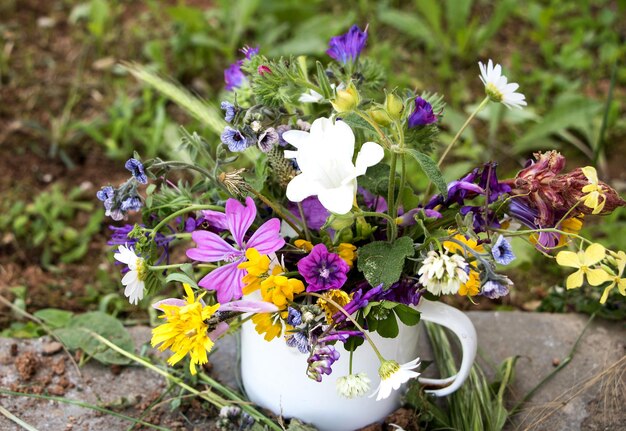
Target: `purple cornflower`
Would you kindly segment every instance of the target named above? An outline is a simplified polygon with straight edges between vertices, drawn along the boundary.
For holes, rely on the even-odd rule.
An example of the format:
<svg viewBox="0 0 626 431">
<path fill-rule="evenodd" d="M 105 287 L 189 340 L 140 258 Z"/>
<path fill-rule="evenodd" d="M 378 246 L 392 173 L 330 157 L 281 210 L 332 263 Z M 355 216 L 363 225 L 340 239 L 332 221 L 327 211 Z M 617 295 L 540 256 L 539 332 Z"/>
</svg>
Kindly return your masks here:
<svg viewBox="0 0 626 431">
<path fill-rule="evenodd" d="M 353 62 L 357 60 L 361 52 L 365 47 L 368 35 L 366 30 L 362 32 L 357 25 L 353 25 L 346 34 L 332 37 L 329 42 L 329 48 L 326 52 L 330 57 L 344 65 L 349 62 Z"/>
<path fill-rule="evenodd" d="M 279 138 L 278 134 L 274 128 L 270 127 L 261 133 L 258 139 L 258 146 L 261 151 L 266 153 L 270 151 L 278 142 Z"/>
<path fill-rule="evenodd" d="M 503 265 L 507 265 L 513 261 L 516 257 L 509 242 L 504 236 L 500 235 L 497 240 L 491 251 L 494 258 L 496 262 Z"/>
<path fill-rule="evenodd" d="M 244 54 L 246 59 L 248 60 L 259 53 L 260 49 L 258 45 L 257 46 L 253 48 L 247 45 L 246 45 L 240 49 L 240 52 Z"/>
<path fill-rule="evenodd" d="M 241 69 L 241 66 L 243 63 L 242 59 L 230 65 L 227 69 L 224 70 L 224 78 L 226 85 L 226 91 L 232 91 L 236 88 L 240 87 L 245 83 L 246 79 L 244 74 Z"/>
<path fill-rule="evenodd" d="M 411 128 L 432 124 L 437 122 L 437 118 L 433 111 L 431 104 L 421 97 L 417 97 L 415 100 L 415 108 L 408 118 L 408 127 Z"/>
<path fill-rule="evenodd" d="M 280 220 L 276 218 L 270 219 L 260 226 L 246 242 L 244 237 L 255 219 L 257 212 L 253 199 L 247 196 L 245 206 L 236 200 L 231 198 L 226 202 L 224 219 L 237 247 L 235 247 L 213 232 L 199 230 L 192 233 L 192 238 L 199 247 L 189 249 L 186 253 L 189 258 L 203 262 L 216 262 L 223 261 L 227 263 L 213 270 L 197 284 L 208 290 L 216 290 L 218 302 L 223 303 L 242 297 L 242 279 L 246 274 L 246 270 L 237 268 L 239 264 L 245 261 L 245 253 L 248 248 L 254 248 L 261 254 L 270 254 L 281 248 L 285 242 L 280 236 Z"/>
<path fill-rule="evenodd" d="M 323 374 L 330 375 L 332 372 L 331 366 L 338 360 L 340 356 L 339 352 L 331 345 L 322 345 L 318 344 L 313 349 L 307 361 L 308 363 L 307 376 L 312 379 L 321 382 Z"/>
<path fill-rule="evenodd" d="M 482 290 L 481 294 L 491 299 L 496 299 L 503 296 L 507 295 L 509 292 L 509 287 L 513 283 L 506 277 L 502 277 L 502 281 L 489 280 L 482 286 Z"/>
<path fill-rule="evenodd" d="M 227 101 L 222 101 L 220 105 L 220 108 L 225 111 L 225 115 L 224 120 L 230 124 L 233 120 L 236 114 L 236 109 L 234 105 Z"/>
<path fill-rule="evenodd" d="M 330 253 L 324 244 L 316 244 L 308 255 L 300 260 L 297 265 L 299 273 L 303 276 L 308 284 L 307 291 L 310 292 L 341 288 L 346 281 L 349 268 L 346 262 L 334 253 Z"/>
<path fill-rule="evenodd" d="M 131 172 L 133 177 L 141 184 L 147 184 L 148 180 L 142 163 L 138 160 L 134 158 L 130 158 L 125 164 L 125 168 Z"/>
<path fill-rule="evenodd" d="M 227 145 L 230 151 L 235 152 L 240 152 L 246 149 L 251 146 L 246 137 L 238 130 L 232 128 L 227 125 L 221 135 L 221 142 L 225 145 Z"/>
</svg>

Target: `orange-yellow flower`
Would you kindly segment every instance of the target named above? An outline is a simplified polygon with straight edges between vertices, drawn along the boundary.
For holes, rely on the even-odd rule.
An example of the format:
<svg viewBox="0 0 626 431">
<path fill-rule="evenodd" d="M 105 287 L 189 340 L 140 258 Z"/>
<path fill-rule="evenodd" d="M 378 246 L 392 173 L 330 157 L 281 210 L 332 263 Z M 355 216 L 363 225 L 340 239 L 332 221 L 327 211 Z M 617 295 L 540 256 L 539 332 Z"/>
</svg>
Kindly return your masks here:
<svg viewBox="0 0 626 431">
<path fill-rule="evenodd" d="M 340 258 L 344 260 L 348 265 L 351 269 L 353 267 L 353 263 L 356 258 L 356 246 L 348 243 L 340 243 L 336 250 L 336 251 Z"/>
<path fill-rule="evenodd" d="M 309 252 L 313 249 L 313 245 L 310 241 L 302 240 L 304 239 L 299 239 L 294 242 L 294 245 L 298 248 L 302 249 L 304 251 Z"/>
<path fill-rule="evenodd" d="M 317 303 L 324 311 L 328 325 L 333 323 L 332 316 L 340 310 L 327 300 L 328 298 L 342 307 L 342 308 L 346 306 L 351 300 L 352 296 L 343 291 L 339 289 L 330 289 L 321 295 L 326 299 L 318 298 Z"/>
<path fill-rule="evenodd" d="M 268 256 L 262 255 L 254 248 L 247 248 L 245 255 L 248 260 L 238 265 L 238 269 L 244 269 L 248 272 L 242 279 L 244 286 L 242 290 L 243 294 L 246 295 L 257 290 L 261 287 L 261 283 L 267 276 L 270 264 L 270 260 Z"/>
<path fill-rule="evenodd" d="M 259 313 L 253 315 L 251 319 L 255 325 L 255 329 L 259 335 L 264 335 L 265 341 L 270 341 L 277 337 L 281 335 L 282 331 L 282 324 L 277 315 L 270 313 Z"/>
<path fill-rule="evenodd" d="M 303 283 L 301 280 L 285 277 L 287 276 L 280 275 L 283 271 L 282 267 L 276 266 L 273 270 L 271 275 L 261 282 L 261 294 L 264 301 L 271 302 L 280 308 L 286 307 L 287 303 L 293 301 L 294 295 L 303 292 L 305 288 Z"/>
</svg>

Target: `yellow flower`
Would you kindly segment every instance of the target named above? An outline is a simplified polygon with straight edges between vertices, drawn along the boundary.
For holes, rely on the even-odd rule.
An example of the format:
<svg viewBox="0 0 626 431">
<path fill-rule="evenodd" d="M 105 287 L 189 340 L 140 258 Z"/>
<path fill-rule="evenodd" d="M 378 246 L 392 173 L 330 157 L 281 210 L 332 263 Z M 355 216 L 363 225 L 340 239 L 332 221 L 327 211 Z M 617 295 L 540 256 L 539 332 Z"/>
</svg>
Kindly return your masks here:
<svg viewBox="0 0 626 431">
<path fill-rule="evenodd" d="M 352 296 L 343 291 L 339 289 L 330 289 L 321 295 L 335 302 L 343 308 L 352 300 Z M 317 305 L 321 307 L 325 311 L 326 319 L 328 324 L 333 324 L 332 316 L 339 311 L 334 305 L 330 304 L 326 299 L 318 298 Z"/>
<path fill-rule="evenodd" d="M 313 248 L 313 244 L 309 241 L 299 239 L 294 242 L 294 245 L 298 248 L 302 249 L 303 251 L 310 252 Z"/>
<path fill-rule="evenodd" d="M 588 166 L 581 169 L 586 178 L 588 179 L 590 184 L 585 186 L 580 190 L 584 193 L 588 193 L 587 195 L 580 197 L 584 205 L 592 209 L 593 209 L 592 214 L 599 214 L 603 209 L 606 202 L 606 195 L 603 193 L 602 188 L 599 182 L 595 168 Z"/>
<path fill-rule="evenodd" d="M 472 269 L 469 273 L 469 277 L 468 281 L 460 286 L 458 293 L 463 296 L 473 296 L 477 295 L 480 291 L 480 273 Z"/>
<path fill-rule="evenodd" d="M 582 229 L 583 223 L 583 219 L 584 215 L 582 213 L 580 216 L 569 218 L 563 221 L 560 225 L 560 229 L 565 232 L 570 233 L 577 234 Z M 557 246 L 562 246 L 567 244 L 570 236 L 564 235 L 560 235 L 559 242 Z"/>
<path fill-rule="evenodd" d="M 626 267 L 626 254 L 622 250 L 617 253 L 611 253 L 613 258 L 616 260 L 617 270 L 617 275 L 609 275 L 609 281 L 611 281 L 611 284 L 605 288 L 600 301 L 601 305 L 605 303 L 611 290 L 615 287 L 617 287 L 620 294 L 626 297 L 626 278 L 622 278 L 622 276 Z"/>
<path fill-rule="evenodd" d="M 189 354 L 191 358 L 190 365 L 190 370 L 193 375 L 197 373 L 195 365 L 201 365 L 208 362 L 207 352 L 211 350 L 214 344 L 213 340 L 209 337 L 207 320 L 217 311 L 220 305 L 204 306 L 200 301 L 204 293 L 197 298 L 194 297 L 194 292 L 188 284 L 183 285 L 187 296 L 185 305 L 172 305 L 162 304 L 158 307 L 166 314 L 159 316 L 167 321 L 153 329 L 151 343 L 154 348 L 161 343 L 158 350 L 163 351 L 168 348 L 174 353 L 168 360 L 169 365 L 174 365 Z"/>
<path fill-rule="evenodd" d="M 597 268 L 595 269 L 589 268 L 604 259 L 606 255 L 606 249 L 600 244 L 594 243 L 588 247 L 585 251 L 574 252 L 568 251 L 562 251 L 557 254 L 556 258 L 558 265 L 575 268 L 579 269 L 568 276 L 566 284 L 567 289 L 578 288 L 583 284 L 585 274 L 589 284 L 593 286 L 598 286 L 609 280 L 609 275 L 602 269 Z"/>
<path fill-rule="evenodd" d="M 467 238 L 461 234 L 456 234 L 453 239 L 466 245 L 466 247 L 480 253 L 484 253 L 484 248 L 482 244 L 479 246 L 475 238 Z M 459 244 L 455 242 L 449 241 L 444 241 L 443 246 L 451 253 L 456 253 L 458 252 L 465 256 L 467 255 L 465 248 Z"/>
<path fill-rule="evenodd" d="M 271 302 L 280 308 L 285 307 L 289 301 L 293 301 L 294 295 L 304 291 L 304 286 L 303 282 L 297 279 L 287 278 L 286 276 L 280 275 L 283 271 L 281 267 L 278 266 L 273 269 L 272 274 L 266 279 L 261 282 L 261 294 L 264 301 Z"/>
<path fill-rule="evenodd" d="M 266 278 L 270 264 L 270 258 L 266 255 L 261 255 L 255 248 L 247 248 L 245 255 L 248 260 L 238 265 L 238 269 L 245 269 L 248 273 L 241 279 L 245 286 L 242 289 L 244 295 L 246 295 L 257 290 L 261 287 L 261 281 Z"/>
<path fill-rule="evenodd" d="M 353 245 L 348 243 L 340 243 L 336 250 L 339 257 L 345 261 L 351 269 L 353 267 L 353 263 L 356 258 L 356 254 L 355 252 L 357 248 Z"/>
<path fill-rule="evenodd" d="M 281 335 L 282 331 L 282 325 L 280 321 L 276 316 L 270 313 L 259 313 L 253 315 L 251 319 L 255 325 L 255 329 L 257 333 L 261 335 L 265 334 L 263 338 L 267 341 L 270 341 L 277 337 Z"/>
</svg>

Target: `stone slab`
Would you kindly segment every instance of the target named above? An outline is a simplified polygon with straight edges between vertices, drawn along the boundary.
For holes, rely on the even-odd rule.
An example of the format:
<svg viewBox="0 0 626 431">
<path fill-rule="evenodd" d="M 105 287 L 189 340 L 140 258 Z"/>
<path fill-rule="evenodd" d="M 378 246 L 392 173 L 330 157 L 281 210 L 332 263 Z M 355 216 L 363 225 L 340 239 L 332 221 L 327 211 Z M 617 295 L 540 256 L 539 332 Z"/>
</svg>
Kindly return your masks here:
<svg viewBox="0 0 626 431">
<path fill-rule="evenodd" d="M 615 430 L 626 429 L 626 415 L 621 407 L 626 389 L 626 329 L 623 323 L 612 323 L 597 319 L 590 326 L 581 341 L 571 362 L 534 395 L 506 430 Z M 493 375 L 493 366 L 510 356 L 520 355 L 516 370 L 516 379 L 509 397 L 512 401 L 521 397 L 552 371 L 557 363 L 565 359 L 588 320 L 588 316 L 514 312 L 469 312 L 469 316 L 476 327 L 479 339 L 479 360 L 488 375 Z M 142 367 L 124 367 L 118 375 L 111 374 L 111 369 L 91 362 L 82 369 L 83 380 L 67 363 L 67 372 L 72 382 L 82 389 L 71 388 L 65 393 L 66 397 L 93 403 L 118 403 L 124 398 L 136 403 L 136 397 L 165 390 L 165 380 Z M 128 422 L 78 407 L 52 402 L 12 397 L 0 397 L 0 405 L 40 430 L 105 430 L 127 429 Z M 233 388 L 240 389 L 238 375 L 237 339 L 234 335 L 218 341 L 217 348 L 211 356 L 214 375 Z M 17 378 L 15 366 L 6 359 L 11 344 L 17 343 L 19 351 L 41 351 L 43 340 L 16 340 L 0 339 L 0 386 L 9 387 Z M 138 347 L 150 339 L 149 328 L 136 327 L 130 329 Z M 0 415 L 0 430 L 14 431 L 20 428 Z M 432 358 L 425 336 L 421 336 L 422 359 L 427 360 Z"/>
</svg>

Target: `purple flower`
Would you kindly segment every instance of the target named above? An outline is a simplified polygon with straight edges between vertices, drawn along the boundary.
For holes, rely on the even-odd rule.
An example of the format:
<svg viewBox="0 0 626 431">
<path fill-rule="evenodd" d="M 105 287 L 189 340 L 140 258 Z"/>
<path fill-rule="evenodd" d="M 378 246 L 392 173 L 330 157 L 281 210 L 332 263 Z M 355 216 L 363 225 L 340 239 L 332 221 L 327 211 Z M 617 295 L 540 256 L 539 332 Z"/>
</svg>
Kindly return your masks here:
<svg viewBox="0 0 626 431">
<path fill-rule="evenodd" d="M 408 278 L 404 278 L 393 284 L 390 288 L 383 292 L 380 298 L 386 300 L 406 305 L 417 305 L 419 302 L 423 293 L 420 289 L 420 285 L 416 280 Z"/>
<path fill-rule="evenodd" d="M 258 141 L 258 146 L 261 151 L 266 153 L 270 151 L 273 147 L 273 146 L 277 144 L 279 140 L 278 134 L 274 128 L 270 127 L 260 134 Z"/>
<path fill-rule="evenodd" d="M 116 246 L 125 245 L 134 249 L 139 239 L 135 237 L 129 237 L 130 232 L 134 230 L 134 225 L 127 224 L 120 227 L 110 225 L 109 228 L 112 232 L 111 236 L 107 242 L 107 245 L 112 246 Z M 164 261 L 168 261 L 169 257 L 169 244 L 175 237 L 164 235 L 160 232 L 155 235 L 154 240 L 158 250 L 162 250 L 161 255 L 155 263 L 157 265 Z M 148 237 L 149 233 L 145 233 L 146 237 Z M 174 234 L 174 229 L 170 229 Z M 144 227 L 144 224 L 139 226 Z"/>
<path fill-rule="evenodd" d="M 507 295 L 509 292 L 509 287 L 513 283 L 506 277 L 502 277 L 502 280 L 498 281 L 492 280 L 487 281 L 482 287 L 482 295 L 487 297 L 491 299 L 496 299 L 503 296 Z"/>
<path fill-rule="evenodd" d="M 288 324 L 294 327 L 296 327 L 302 324 L 302 314 L 297 309 L 290 307 L 288 307 L 288 315 L 286 320 Z"/>
<path fill-rule="evenodd" d="M 225 208 L 225 214 L 224 219 L 235 242 L 237 248 L 232 245 L 213 232 L 205 231 L 196 231 L 192 233 L 192 238 L 199 247 L 187 250 L 186 254 L 189 258 L 203 262 L 215 262 L 224 261 L 226 264 L 213 270 L 197 284 L 208 290 L 216 290 L 218 302 L 223 303 L 242 297 L 242 277 L 246 275 L 246 271 L 236 267 L 245 260 L 245 251 L 249 248 L 254 248 L 261 254 L 270 254 L 281 248 L 285 242 L 279 235 L 280 227 L 280 219 L 274 218 L 269 220 L 259 227 L 256 231 L 246 242 L 244 238 L 255 218 L 257 211 L 253 200 L 248 196 L 245 206 L 234 199 L 228 199 Z"/>
<path fill-rule="evenodd" d="M 367 30 L 361 31 L 357 25 L 353 25 L 347 33 L 339 36 L 332 37 L 329 42 L 329 49 L 325 52 L 333 59 L 345 65 L 349 62 L 353 62 L 357 60 L 361 52 L 364 48 L 368 37 Z"/>
<path fill-rule="evenodd" d="M 494 258 L 496 262 L 503 265 L 507 265 L 517 258 L 514 254 L 511 246 L 507 239 L 504 236 L 500 235 L 497 240 L 491 251 Z"/>
<path fill-rule="evenodd" d="M 406 227 L 411 226 L 416 224 L 416 216 L 421 216 L 422 212 L 427 219 L 438 219 L 442 217 L 442 214 L 436 210 L 418 207 L 410 210 L 398 217 L 397 222 L 398 226 Z"/>
<path fill-rule="evenodd" d="M 283 134 L 287 131 L 291 130 L 291 127 L 288 125 L 279 125 L 276 129 L 279 139 L 278 143 L 281 147 L 285 147 L 289 144 L 283 139 Z"/>
<path fill-rule="evenodd" d="M 138 160 L 134 158 L 130 158 L 125 164 L 125 168 L 131 172 L 133 177 L 141 184 L 147 184 L 148 180 L 142 163 Z"/>
<path fill-rule="evenodd" d="M 411 128 L 432 124 L 437 122 L 437 118 L 433 112 L 431 104 L 421 97 L 417 97 L 415 100 L 415 108 L 408 118 L 408 127 Z"/>
<path fill-rule="evenodd" d="M 134 196 L 130 196 L 123 200 L 120 206 L 120 210 L 123 212 L 133 211 L 137 211 L 141 209 L 143 205 L 142 201 L 141 200 L 137 195 L 132 195 Z"/>
<path fill-rule="evenodd" d="M 230 151 L 235 152 L 239 152 L 243 151 L 252 145 L 246 137 L 238 130 L 232 128 L 227 125 L 221 135 L 221 142 L 225 145 L 227 145 Z"/>
<path fill-rule="evenodd" d="M 508 211 L 507 211 L 509 215 L 531 229 L 549 228 L 553 226 L 543 226 L 539 224 L 539 211 L 529 206 L 525 199 L 519 198 L 515 198 L 510 200 Z M 536 239 L 536 248 L 545 252 L 550 252 L 559 242 L 560 236 L 558 233 L 550 232 L 539 232 L 539 233 Z"/>
<path fill-rule="evenodd" d="M 315 230 L 319 230 L 325 223 L 330 214 L 330 213 L 320 202 L 317 197 L 312 196 L 303 200 L 301 203 L 308 228 Z M 301 220 L 299 210 L 296 203 L 290 202 L 288 204 L 288 208 L 298 220 Z"/>
<path fill-rule="evenodd" d="M 497 162 L 485 163 L 478 185 L 485 191 L 488 198 L 488 203 L 493 203 L 502 195 L 511 192 L 511 187 L 507 184 L 499 182 L 496 175 Z"/>
<path fill-rule="evenodd" d="M 225 115 L 224 120 L 230 124 L 233 120 L 236 114 L 236 109 L 234 105 L 227 101 L 222 101 L 220 105 L 221 109 L 225 111 Z"/>
<path fill-rule="evenodd" d="M 308 363 L 307 376 L 312 379 L 321 382 L 323 374 L 330 375 L 332 371 L 331 366 L 339 359 L 340 355 L 332 345 L 321 345 L 317 344 L 313 349 L 307 361 Z"/>
<path fill-rule="evenodd" d="M 351 337 L 359 337 L 364 338 L 364 334 L 360 331 L 356 330 L 334 330 L 329 333 L 323 337 L 316 340 L 320 343 L 327 343 L 329 342 L 340 341 L 344 343 Z"/>
<path fill-rule="evenodd" d="M 257 46 L 253 48 L 247 45 L 244 46 L 244 47 L 240 49 L 240 52 L 244 54 L 246 59 L 248 60 L 259 53 L 260 49 L 258 45 Z"/>
<path fill-rule="evenodd" d="M 294 332 L 288 335 L 286 340 L 286 344 L 291 347 L 297 348 L 301 353 L 308 353 L 310 350 L 309 341 L 307 336 L 304 332 L 298 331 L 299 332 Z"/>
<path fill-rule="evenodd" d="M 381 196 L 377 196 L 366 189 L 362 187 L 358 187 L 357 191 L 363 198 L 365 205 L 369 208 L 376 212 L 387 212 L 388 206 L 385 198 Z"/>
<path fill-rule="evenodd" d="M 312 292 L 341 288 L 347 279 L 347 274 L 349 270 L 349 266 L 336 253 L 330 253 L 324 244 L 317 244 L 308 255 L 300 260 L 297 265 L 299 273 L 303 276 L 308 284 L 307 291 Z"/>
<path fill-rule="evenodd" d="M 236 88 L 241 87 L 245 83 L 246 79 L 241 69 L 241 66 L 243 63 L 242 59 L 230 65 L 227 69 L 224 70 L 224 78 L 226 85 L 226 91 L 232 91 Z"/>
<path fill-rule="evenodd" d="M 123 219 L 124 215 L 118 206 L 116 199 L 116 189 L 110 186 L 105 186 L 100 190 L 96 193 L 96 197 L 101 201 L 102 201 L 105 209 L 105 216 L 110 216 L 113 220 L 118 221 Z"/>
<path fill-rule="evenodd" d="M 361 309 L 366 307 L 371 299 L 376 299 L 383 291 L 383 286 L 381 283 L 379 286 L 370 289 L 364 293 L 362 288 L 358 289 L 354 294 L 352 300 L 343 308 L 347 313 L 351 315 Z M 346 320 L 345 313 L 338 312 L 333 315 L 333 321 L 336 323 Z"/>
</svg>

